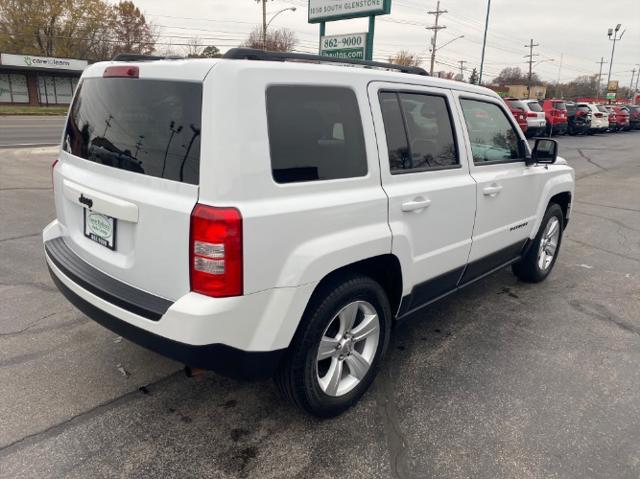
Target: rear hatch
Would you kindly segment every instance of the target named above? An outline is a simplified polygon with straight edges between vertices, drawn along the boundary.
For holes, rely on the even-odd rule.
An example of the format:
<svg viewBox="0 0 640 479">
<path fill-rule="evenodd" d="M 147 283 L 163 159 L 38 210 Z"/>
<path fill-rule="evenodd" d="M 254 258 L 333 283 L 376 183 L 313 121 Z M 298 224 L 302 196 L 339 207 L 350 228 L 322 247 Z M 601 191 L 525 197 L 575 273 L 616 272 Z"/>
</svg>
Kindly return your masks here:
<svg viewBox="0 0 640 479">
<path fill-rule="evenodd" d="M 567 107 L 565 101 L 552 101 L 551 108 L 551 116 L 554 123 L 566 123 L 568 118 L 567 117 Z"/>
<path fill-rule="evenodd" d="M 527 108 L 527 117 L 529 126 L 544 126 L 546 122 L 545 118 L 545 114 L 543 109 L 540 104 L 536 101 L 528 101 L 524 102 Z"/>
<path fill-rule="evenodd" d="M 189 291 L 189 241 L 190 215 L 198 199 L 202 116 L 202 81 L 213 65 L 203 63 L 196 66 L 178 60 L 121 65 L 117 63 L 93 65 L 83 76 L 70 110 L 54 180 L 57 217 L 63 228 L 66 244 L 83 260 L 107 274 L 134 287 L 174 301 Z"/>
</svg>

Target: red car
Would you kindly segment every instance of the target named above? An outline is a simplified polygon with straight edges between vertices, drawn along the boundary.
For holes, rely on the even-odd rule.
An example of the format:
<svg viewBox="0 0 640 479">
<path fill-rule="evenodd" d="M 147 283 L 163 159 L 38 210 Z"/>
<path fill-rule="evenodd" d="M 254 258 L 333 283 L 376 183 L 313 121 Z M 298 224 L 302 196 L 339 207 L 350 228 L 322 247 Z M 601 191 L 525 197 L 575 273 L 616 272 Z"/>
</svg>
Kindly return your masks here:
<svg viewBox="0 0 640 479">
<path fill-rule="evenodd" d="M 598 109 L 602 112 L 607 114 L 609 123 L 609 127 L 608 131 L 612 132 L 617 131 L 617 125 L 616 114 L 612 107 L 608 105 L 598 105 Z"/>
<path fill-rule="evenodd" d="M 526 133 L 528 126 L 526 113 L 523 109 L 512 106 L 510 100 L 516 100 L 509 98 L 504 98 L 505 103 L 506 103 L 517 122 L 523 133 Z"/>
<path fill-rule="evenodd" d="M 630 116 L 628 108 L 624 106 L 618 105 L 612 105 L 612 108 L 616 115 L 616 119 L 617 127 L 619 131 L 627 131 L 631 129 L 630 122 Z"/>
<path fill-rule="evenodd" d="M 545 113 L 545 117 L 547 124 L 547 134 L 551 135 L 556 134 L 563 134 L 567 133 L 568 127 L 568 120 L 566 104 L 564 100 L 556 99 L 546 99 L 540 101 L 542 107 Z"/>
</svg>

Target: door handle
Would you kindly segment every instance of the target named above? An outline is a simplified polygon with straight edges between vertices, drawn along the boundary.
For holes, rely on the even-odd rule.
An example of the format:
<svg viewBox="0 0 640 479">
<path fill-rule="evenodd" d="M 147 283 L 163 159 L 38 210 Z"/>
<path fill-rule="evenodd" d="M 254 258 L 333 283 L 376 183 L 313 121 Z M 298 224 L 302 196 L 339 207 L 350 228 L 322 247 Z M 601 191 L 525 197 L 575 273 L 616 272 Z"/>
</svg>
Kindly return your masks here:
<svg viewBox="0 0 640 479">
<path fill-rule="evenodd" d="M 484 188 L 482 193 L 486 196 L 496 196 L 503 189 L 502 185 L 494 184 L 492 185 Z"/>
<path fill-rule="evenodd" d="M 401 204 L 401 208 L 403 212 L 409 212 L 422 210 L 426 208 L 431 204 L 431 200 L 419 197 L 407 202 Z"/>
</svg>

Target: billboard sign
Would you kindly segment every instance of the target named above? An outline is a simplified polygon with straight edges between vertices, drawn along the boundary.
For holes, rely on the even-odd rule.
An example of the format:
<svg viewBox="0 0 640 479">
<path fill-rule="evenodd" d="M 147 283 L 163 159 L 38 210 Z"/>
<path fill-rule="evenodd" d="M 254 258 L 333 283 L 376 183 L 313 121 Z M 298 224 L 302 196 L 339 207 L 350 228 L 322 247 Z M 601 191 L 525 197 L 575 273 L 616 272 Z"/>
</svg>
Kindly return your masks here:
<svg viewBox="0 0 640 479">
<path fill-rule="evenodd" d="M 309 0 L 308 13 L 308 23 L 317 23 L 352 18 L 386 14 L 390 13 L 391 4 L 391 0 Z"/>
<path fill-rule="evenodd" d="M 615 80 L 612 80 L 608 82 L 608 87 L 607 91 L 610 92 L 617 92 L 619 84 L 619 81 Z"/>
<path fill-rule="evenodd" d="M 0 64 L 4 66 L 11 66 L 29 68 L 54 69 L 59 70 L 82 71 L 88 66 L 88 62 L 84 60 L 62 58 L 46 57 L 30 55 L 24 55 L 8 54 L 2 53 L 0 56 Z"/>
<path fill-rule="evenodd" d="M 367 42 L 367 32 L 362 33 L 328 36 L 322 36 L 320 42 L 320 55 L 340 58 L 359 59 L 364 59 Z"/>
</svg>

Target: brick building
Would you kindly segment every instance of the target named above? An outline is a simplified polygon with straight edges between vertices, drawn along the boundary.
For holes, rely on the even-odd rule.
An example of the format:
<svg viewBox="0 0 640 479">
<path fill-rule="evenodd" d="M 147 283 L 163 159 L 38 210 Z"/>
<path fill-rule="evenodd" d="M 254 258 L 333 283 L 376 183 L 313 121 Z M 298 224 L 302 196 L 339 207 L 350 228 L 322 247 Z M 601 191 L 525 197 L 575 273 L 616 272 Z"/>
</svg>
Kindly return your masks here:
<svg viewBox="0 0 640 479">
<path fill-rule="evenodd" d="M 44 106 L 69 104 L 81 74 L 88 64 L 87 60 L 46 57 L 40 56 L 0 53 L 0 104 Z"/>
</svg>

